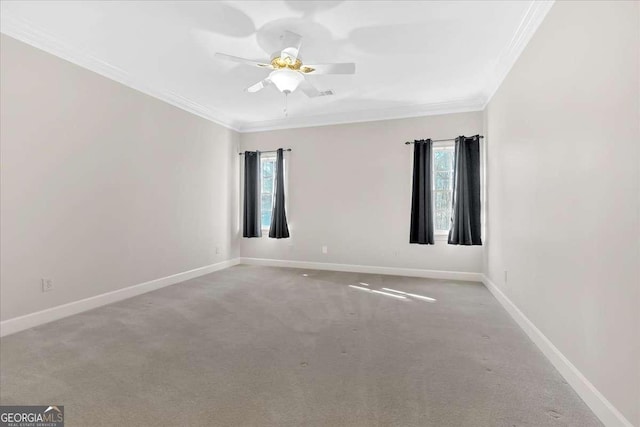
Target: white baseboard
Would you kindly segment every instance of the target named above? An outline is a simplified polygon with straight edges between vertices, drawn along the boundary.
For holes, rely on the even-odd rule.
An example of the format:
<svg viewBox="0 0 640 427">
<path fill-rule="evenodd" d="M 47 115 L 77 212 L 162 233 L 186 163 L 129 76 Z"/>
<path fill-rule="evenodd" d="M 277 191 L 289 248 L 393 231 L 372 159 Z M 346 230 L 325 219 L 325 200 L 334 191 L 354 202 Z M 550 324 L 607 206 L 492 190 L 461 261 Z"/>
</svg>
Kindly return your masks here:
<svg viewBox="0 0 640 427">
<path fill-rule="evenodd" d="M 609 427 L 633 427 L 631 423 L 602 395 L 595 387 L 554 345 L 518 308 L 487 276 L 482 275 L 482 281 L 488 289 L 530 338 L 544 354 L 589 407 L 604 424 Z"/>
<path fill-rule="evenodd" d="M 229 260 L 164 277 L 80 300 L 10 319 L 0 322 L 0 337 L 8 335 L 66 317 L 129 298 L 158 289 L 217 271 L 239 264 L 239 257 Z"/>
<path fill-rule="evenodd" d="M 330 263 L 285 260 L 241 257 L 239 262 L 243 264 L 307 269 L 376 274 L 442 279 L 482 282 L 482 273 L 447 271 L 433 270 L 406 268 L 373 266 Z"/>
</svg>

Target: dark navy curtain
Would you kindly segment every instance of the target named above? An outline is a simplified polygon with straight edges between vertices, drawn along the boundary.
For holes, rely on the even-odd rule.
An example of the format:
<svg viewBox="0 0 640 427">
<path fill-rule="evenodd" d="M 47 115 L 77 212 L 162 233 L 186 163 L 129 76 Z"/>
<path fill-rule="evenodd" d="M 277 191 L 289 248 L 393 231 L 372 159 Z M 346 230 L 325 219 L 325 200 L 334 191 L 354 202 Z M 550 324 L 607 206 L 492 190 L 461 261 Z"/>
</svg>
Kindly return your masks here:
<svg viewBox="0 0 640 427">
<path fill-rule="evenodd" d="M 244 201 L 243 224 L 243 237 L 249 238 L 262 236 L 261 225 L 260 205 L 261 183 L 261 176 L 260 153 L 257 151 L 244 151 Z"/>
<path fill-rule="evenodd" d="M 269 232 L 269 237 L 278 239 L 290 237 L 287 221 L 285 207 L 284 165 L 283 149 L 277 149 L 276 170 L 275 197 L 272 213 L 272 217 Z"/>
<path fill-rule="evenodd" d="M 470 137 L 461 136 L 456 139 L 455 145 L 452 223 L 448 238 L 448 243 L 458 245 L 482 245 L 481 234 L 480 152 L 480 136 Z"/>
<path fill-rule="evenodd" d="M 412 191 L 411 221 L 410 232 L 410 243 L 417 244 L 434 244 L 434 223 L 432 201 L 432 187 L 431 183 L 432 175 L 432 167 L 431 163 L 432 153 L 432 141 L 428 139 L 414 142 L 413 184 Z"/>
</svg>

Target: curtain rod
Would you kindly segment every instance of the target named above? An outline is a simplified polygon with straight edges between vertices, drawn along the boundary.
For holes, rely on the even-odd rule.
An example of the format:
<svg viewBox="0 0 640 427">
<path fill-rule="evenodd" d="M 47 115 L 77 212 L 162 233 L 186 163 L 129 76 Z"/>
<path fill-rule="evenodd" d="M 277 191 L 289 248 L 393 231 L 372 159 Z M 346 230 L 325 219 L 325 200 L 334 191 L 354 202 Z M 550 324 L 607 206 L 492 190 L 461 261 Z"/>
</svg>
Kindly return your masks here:
<svg viewBox="0 0 640 427">
<path fill-rule="evenodd" d="M 439 142 L 450 141 L 454 141 L 457 139 L 455 138 L 450 138 L 448 139 L 442 139 L 432 140 L 432 142 Z M 406 145 L 414 144 L 415 142 L 415 141 L 413 142 L 405 142 L 405 146 Z M 479 138 L 482 139 L 485 137 L 481 135 L 480 134 Z"/>
<path fill-rule="evenodd" d="M 273 153 L 278 151 L 276 150 L 272 150 L 264 151 L 256 150 L 257 152 L 264 153 Z M 293 150 L 290 148 L 286 148 L 288 149 L 283 149 L 283 151 L 287 151 L 290 152 Z M 237 154 L 242 155 L 245 154 L 242 152 Z"/>
</svg>

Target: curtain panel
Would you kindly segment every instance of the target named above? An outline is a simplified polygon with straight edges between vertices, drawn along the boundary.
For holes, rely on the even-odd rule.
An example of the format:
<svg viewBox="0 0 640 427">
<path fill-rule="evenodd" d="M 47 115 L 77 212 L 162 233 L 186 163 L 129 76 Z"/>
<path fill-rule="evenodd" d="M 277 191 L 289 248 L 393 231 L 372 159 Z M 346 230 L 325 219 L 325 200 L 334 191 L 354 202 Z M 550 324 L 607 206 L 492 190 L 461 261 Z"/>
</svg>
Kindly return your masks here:
<svg viewBox="0 0 640 427">
<path fill-rule="evenodd" d="M 415 244 L 434 244 L 434 222 L 432 200 L 432 167 L 431 163 L 432 153 L 432 141 L 429 139 L 414 142 L 413 182 L 412 191 L 411 219 L 410 232 L 410 243 Z"/>
<path fill-rule="evenodd" d="M 244 199 L 243 222 L 243 237 L 247 238 L 262 237 L 260 207 L 261 181 L 261 171 L 260 152 L 256 151 L 244 151 Z"/>
<path fill-rule="evenodd" d="M 273 206 L 272 215 L 269 233 L 269 237 L 278 239 L 290 237 L 287 221 L 285 207 L 284 167 L 283 148 L 277 149 L 276 168 L 275 199 Z"/>
<path fill-rule="evenodd" d="M 455 145 L 453 202 L 452 211 L 452 222 L 447 243 L 455 245 L 482 245 L 481 234 L 481 205 L 480 174 L 480 137 L 477 135 L 472 137 L 461 136 L 456 138 Z"/>
</svg>

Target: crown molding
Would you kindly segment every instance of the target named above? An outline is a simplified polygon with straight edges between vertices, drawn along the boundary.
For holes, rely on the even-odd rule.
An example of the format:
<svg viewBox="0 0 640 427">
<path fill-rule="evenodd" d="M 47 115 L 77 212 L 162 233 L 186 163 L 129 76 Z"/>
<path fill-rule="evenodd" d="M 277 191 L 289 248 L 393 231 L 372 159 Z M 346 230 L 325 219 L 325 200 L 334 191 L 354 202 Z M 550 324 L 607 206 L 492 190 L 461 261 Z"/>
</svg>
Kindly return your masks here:
<svg viewBox="0 0 640 427">
<path fill-rule="evenodd" d="M 16 16 L 4 7 L 0 21 L 0 32 L 25 43 L 117 82 L 191 113 L 234 131 L 238 131 L 238 123 L 219 111 L 215 111 L 181 95 L 171 91 L 154 87 L 125 71 L 94 56 L 86 49 L 79 49 L 68 44 L 22 18 Z"/>
<path fill-rule="evenodd" d="M 556 0 L 532 0 L 530 5 L 522 19 L 511 40 L 503 50 L 499 56 L 483 92 L 485 99 L 483 109 L 484 109 L 504 80 L 515 63 L 554 4 Z"/>
<path fill-rule="evenodd" d="M 482 111 L 484 107 L 484 98 L 473 98 L 471 99 L 425 104 L 419 104 L 388 108 L 355 111 L 294 117 L 279 119 L 246 123 L 240 126 L 239 132 L 244 133 L 288 129 L 347 124 L 420 117 L 456 113 Z"/>
<path fill-rule="evenodd" d="M 154 87 L 127 72 L 92 55 L 88 50 L 71 46 L 29 22 L 12 14 L 7 8 L 3 8 L 0 24 L 0 32 L 108 78 L 179 108 L 237 132 L 250 132 L 356 123 L 475 111 L 480 111 L 484 109 L 514 64 L 554 3 L 554 0 L 533 0 L 509 43 L 500 54 L 483 90 L 480 96 L 467 99 L 387 108 L 304 116 L 253 122 L 236 120 L 219 110 L 210 108 L 169 90 Z"/>
</svg>

